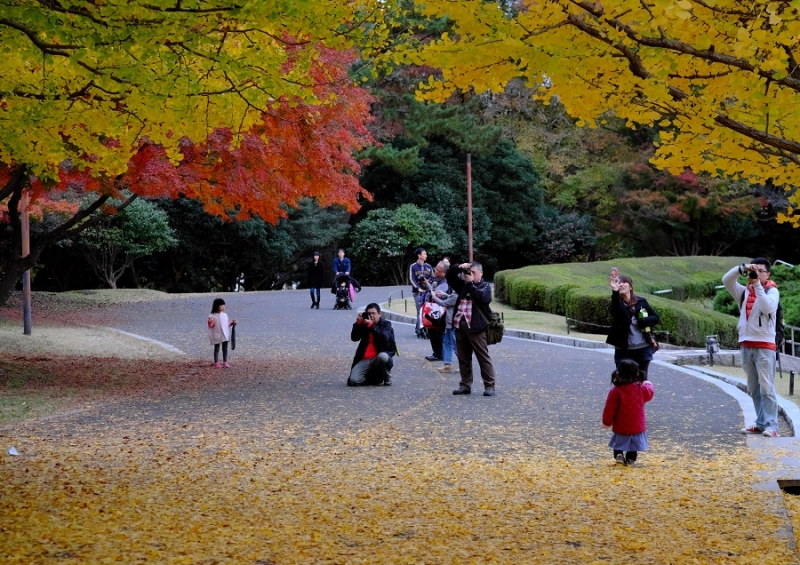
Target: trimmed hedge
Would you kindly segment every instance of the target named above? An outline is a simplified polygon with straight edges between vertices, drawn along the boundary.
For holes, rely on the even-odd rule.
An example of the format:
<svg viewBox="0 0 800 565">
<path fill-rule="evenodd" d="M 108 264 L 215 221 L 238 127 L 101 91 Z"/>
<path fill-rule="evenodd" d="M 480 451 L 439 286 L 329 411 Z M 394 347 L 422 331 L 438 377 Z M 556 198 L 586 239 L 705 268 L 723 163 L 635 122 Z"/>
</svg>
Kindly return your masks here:
<svg viewBox="0 0 800 565">
<path fill-rule="evenodd" d="M 651 257 L 589 263 L 576 263 L 529 267 L 496 273 L 494 280 L 496 298 L 518 309 L 548 312 L 595 324 L 610 325 L 608 310 L 610 291 L 606 282 L 612 266 L 619 267 L 620 273 L 629 275 L 633 280 L 636 294 L 644 296 L 657 311 L 662 320 L 657 329 L 670 331 L 670 344 L 705 347 L 705 335 L 718 334 L 723 347 L 737 348 L 736 318 L 682 301 L 688 298 L 713 297 L 724 273 L 733 266 L 750 260 L 738 257 L 683 257 L 677 258 Z M 651 295 L 651 291 L 672 288 L 667 298 Z"/>
</svg>

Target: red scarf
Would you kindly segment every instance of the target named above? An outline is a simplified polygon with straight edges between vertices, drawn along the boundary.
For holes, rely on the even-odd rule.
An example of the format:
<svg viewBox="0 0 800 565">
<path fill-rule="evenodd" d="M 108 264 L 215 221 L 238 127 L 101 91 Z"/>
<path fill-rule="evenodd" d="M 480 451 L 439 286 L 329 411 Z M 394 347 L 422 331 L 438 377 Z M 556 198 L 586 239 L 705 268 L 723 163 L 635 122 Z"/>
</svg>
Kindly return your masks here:
<svg viewBox="0 0 800 565">
<path fill-rule="evenodd" d="M 748 291 L 748 297 L 746 305 L 746 319 L 750 319 L 749 318 L 751 311 L 756 299 L 756 294 L 755 289 L 753 283 L 749 283 L 746 287 Z M 778 286 L 771 280 L 767 280 L 763 285 L 765 292 L 770 288 Z"/>
</svg>

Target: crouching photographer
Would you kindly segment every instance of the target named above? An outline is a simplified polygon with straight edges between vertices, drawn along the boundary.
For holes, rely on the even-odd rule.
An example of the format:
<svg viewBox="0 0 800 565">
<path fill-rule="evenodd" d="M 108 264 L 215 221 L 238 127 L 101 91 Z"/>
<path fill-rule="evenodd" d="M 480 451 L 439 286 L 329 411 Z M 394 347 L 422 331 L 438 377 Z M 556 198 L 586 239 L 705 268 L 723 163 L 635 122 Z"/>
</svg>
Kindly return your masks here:
<svg viewBox="0 0 800 565">
<path fill-rule="evenodd" d="M 394 333 L 391 323 L 387 320 L 382 320 L 380 306 L 375 303 L 369 303 L 364 312 L 359 314 L 351 330 L 351 340 L 360 342 L 356 351 L 348 380 L 348 386 L 372 385 L 391 386 L 391 371 L 393 367 L 393 358 L 397 353 Z"/>
</svg>

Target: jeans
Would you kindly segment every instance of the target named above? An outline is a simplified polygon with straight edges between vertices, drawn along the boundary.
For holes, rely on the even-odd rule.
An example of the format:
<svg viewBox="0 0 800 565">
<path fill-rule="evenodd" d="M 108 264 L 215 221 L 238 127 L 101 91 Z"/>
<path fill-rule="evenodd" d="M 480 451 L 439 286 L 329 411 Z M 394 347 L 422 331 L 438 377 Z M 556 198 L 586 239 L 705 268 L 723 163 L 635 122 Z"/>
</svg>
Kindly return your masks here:
<svg viewBox="0 0 800 565">
<path fill-rule="evenodd" d="M 320 300 L 320 292 L 321 294 L 320 288 L 310 288 L 310 293 L 312 301 L 312 303 L 319 304 Z M 316 300 L 315 297 L 315 293 L 316 295 Z"/>
<path fill-rule="evenodd" d="M 456 348 L 456 338 L 455 329 L 451 328 L 447 328 L 444 333 L 442 352 L 442 357 L 444 364 L 452 364 L 452 360 L 453 354 Z"/>
<path fill-rule="evenodd" d="M 353 366 L 347 384 L 350 386 L 355 386 L 373 384 L 381 384 L 391 378 L 391 358 L 387 352 L 381 352 L 375 358 L 361 360 Z"/>
<path fill-rule="evenodd" d="M 650 363 L 653 358 L 653 347 L 649 345 L 645 347 L 637 349 L 623 349 L 617 348 L 615 351 L 614 359 L 616 367 L 618 368 L 620 361 L 627 359 L 635 361 L 638 365 L 640 370 L 644 372 L 646 378 L 648 372 Z"/>
<path fill-rule="evenodd" d="M 740 347 L 742 365 L 747 377 L 748 387 L 748 392 L 753 401 L 756 417 L 755 426 L 762 430 L 770 428 L 776 431 L 778 430 L 778 406 L 774 382 L 776 359 L 776 352 L 769 349 L 746 347 Z"/>
</svg>

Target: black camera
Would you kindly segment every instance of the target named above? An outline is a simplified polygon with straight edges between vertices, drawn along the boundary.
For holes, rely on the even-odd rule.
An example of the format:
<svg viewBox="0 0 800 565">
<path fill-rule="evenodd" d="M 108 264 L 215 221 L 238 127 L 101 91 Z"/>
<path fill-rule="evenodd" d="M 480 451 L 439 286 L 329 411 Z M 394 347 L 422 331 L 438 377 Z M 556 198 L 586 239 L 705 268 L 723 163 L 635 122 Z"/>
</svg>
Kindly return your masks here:
<svg viewBox="0 0 800 565">
<path fill-rule="evenodd" d="M 365 311 L 364 313 L 363 311 L 361 315 L 363 319 L 368 320 L 370 319 L 370 317 L 369 313 Z"/>
<path fill-rule="evenodd" d="M 462 269 L 462 273 L 465 275 L 469 275 L 471 274 L 471 270 L 468 268 L 466 269 Z"/>
<path fill-rule="evenodd" d="M 754 280 L 758 278 L 758 274 L 756 272 L 752 271 L 751 270 L 748 274 L 748 276 L 749 278 Z"/>
</svg>

